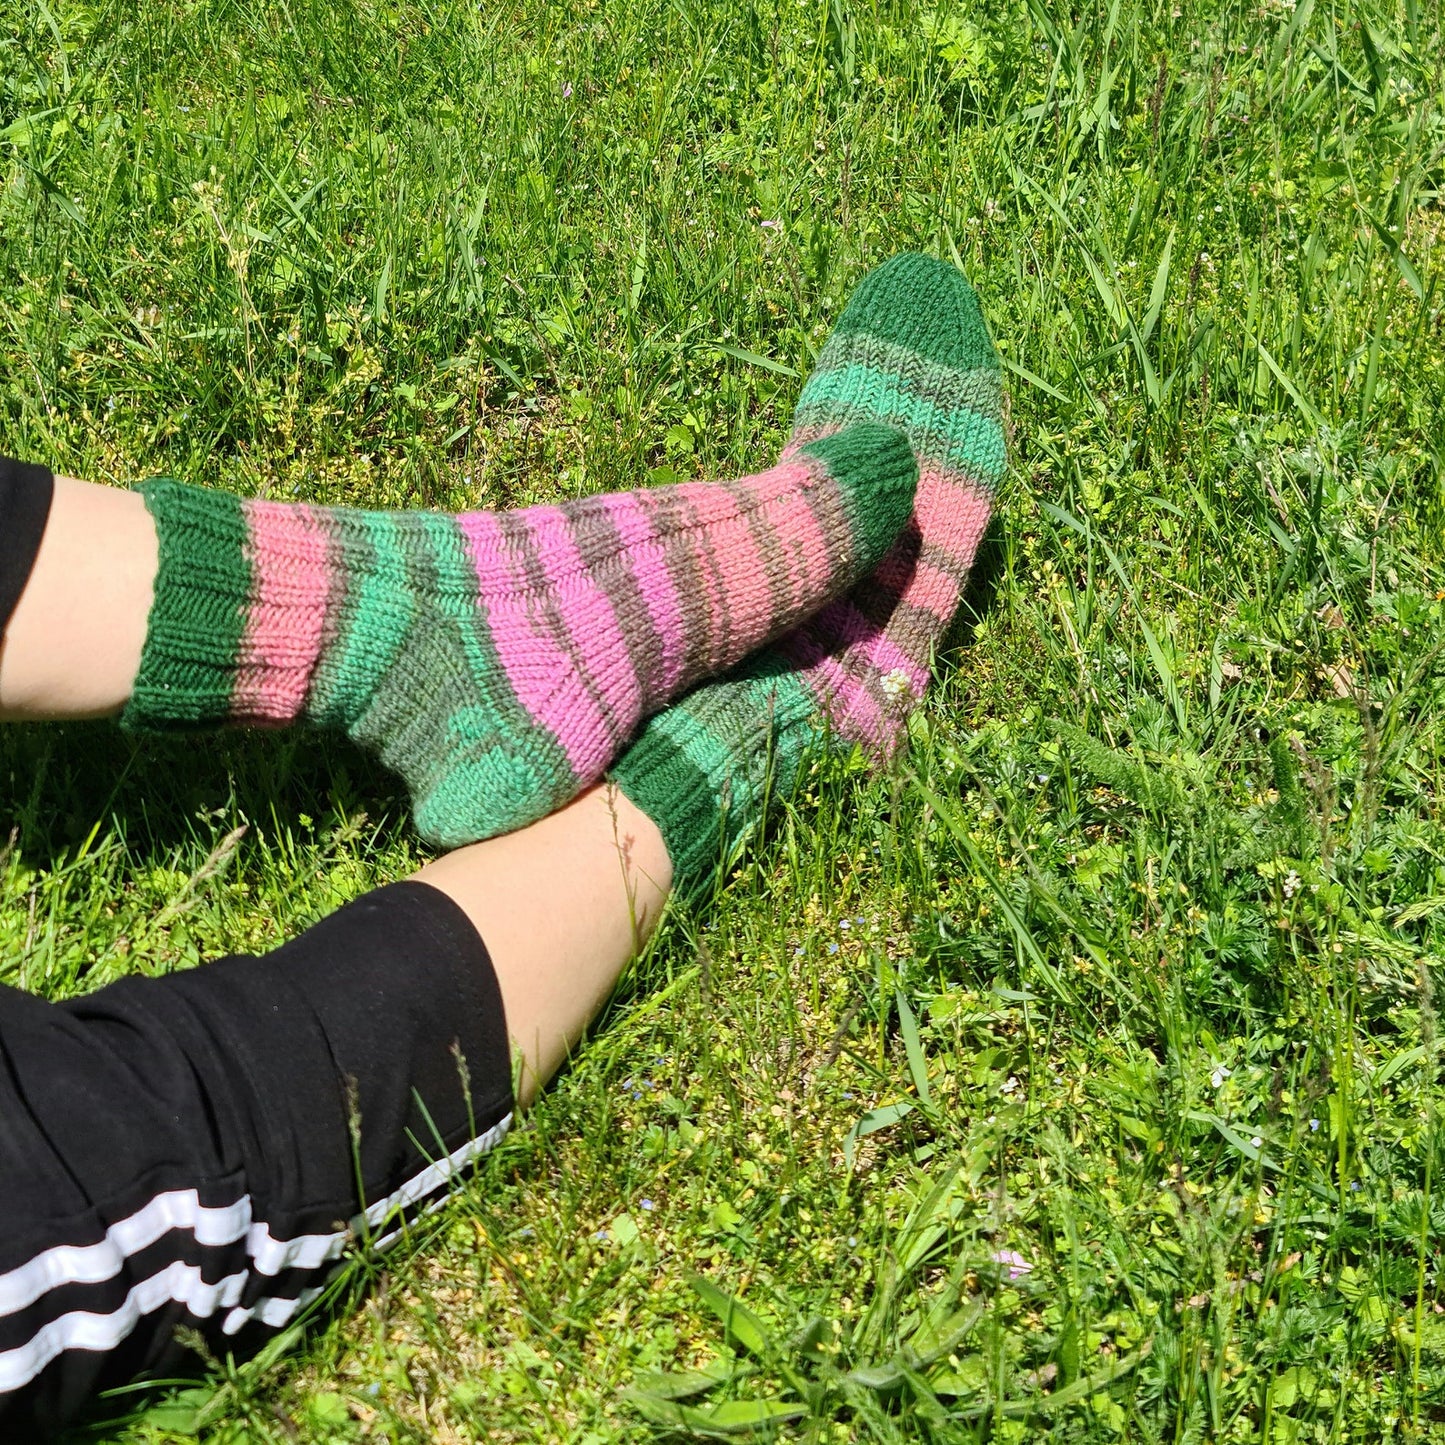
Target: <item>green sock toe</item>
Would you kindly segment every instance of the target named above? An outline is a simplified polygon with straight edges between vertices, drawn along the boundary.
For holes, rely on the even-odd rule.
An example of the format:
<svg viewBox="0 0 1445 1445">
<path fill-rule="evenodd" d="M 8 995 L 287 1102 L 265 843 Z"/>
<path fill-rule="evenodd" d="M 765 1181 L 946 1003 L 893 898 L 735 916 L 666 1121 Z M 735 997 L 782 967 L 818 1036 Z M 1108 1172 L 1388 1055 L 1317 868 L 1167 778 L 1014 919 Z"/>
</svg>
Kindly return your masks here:
<svg viewBox="0 0 1445 1445">
<path fill-rule="evenodd" d="M 908 521 L 914 505 L 918 473 L 917 462 L 908 439 L 898 428 L 868 422 L 803 446 L 802 451 L 823 461 L 848 506 L 852 532 L 861 562 L 870 568 L 880 561 Z"/>
<path fill-rule="evenodd" d="M 840 429 L 868 423 L 894 426 L 905 432 L 923 470 L 938 467 L 966 474 L 979 486 L 992 491 L 1004 473 L 1005 461 L 1000 364 L 972 287 L 958 269 L 923 255 L 906 254 L 882 264 L 862 280 L 825 345 L 799 399 L 794 419 L 793 443 L 807 442 Z"/>
<path fill-rule="evenodd" d="M 922 361 L 960 371 L 981 368 L 997 369 L 998 359 L 973 288 L 957 268 L 925 255 L 905 252 L 872 270 L 857 286 L 820 357 L 820 368 L 828 365 L 828 349 L 842 350 L 854 338 L 869 337 L 913 351 Z"/>
</svg>

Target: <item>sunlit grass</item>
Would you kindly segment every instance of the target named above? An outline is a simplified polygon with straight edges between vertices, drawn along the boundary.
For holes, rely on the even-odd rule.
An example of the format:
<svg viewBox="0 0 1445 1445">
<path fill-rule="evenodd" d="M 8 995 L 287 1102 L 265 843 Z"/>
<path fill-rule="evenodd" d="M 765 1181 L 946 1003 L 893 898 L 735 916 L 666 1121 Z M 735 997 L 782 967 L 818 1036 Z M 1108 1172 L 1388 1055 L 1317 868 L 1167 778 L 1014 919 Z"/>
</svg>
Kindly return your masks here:
<svg viewBox="0 0 1445 1445">
<path fill-rule="evenodd" d="M 0 65 L 0 443 L 69 472 L 124 483 L 159 471 L 252 493 L 384 505 L 503 505 L 764 464 L 778 447 L 800 379 L 861 272 L 900 248 L 957 260 L 977 285 L 1010 374 L 1013 465 L 964 626 L 896 774 L 822 776 L 709 904 L 673 917 L 575 1064 L 455 1205 L 355 1289 L 308 1339 L 100 1432 L 117 1440 L 637 1440 L 777 1416 L 782 1439 L 1376 1440 L 1445 1434 L 1441 1072 L 1435 1020 L 1445 925 L 1442 747 L 1442 251 L 1445 109 L 1439 8 L 1415 3 L 1112 6 L 696 3 L 6 4 Z M 121 975 L 272 944 L 420 857 L 395 786 L 333 740 L 231 737 L 204 755 L 91 727 L 1 738 L 0 977 L 60 997 Z"/>
</svg>

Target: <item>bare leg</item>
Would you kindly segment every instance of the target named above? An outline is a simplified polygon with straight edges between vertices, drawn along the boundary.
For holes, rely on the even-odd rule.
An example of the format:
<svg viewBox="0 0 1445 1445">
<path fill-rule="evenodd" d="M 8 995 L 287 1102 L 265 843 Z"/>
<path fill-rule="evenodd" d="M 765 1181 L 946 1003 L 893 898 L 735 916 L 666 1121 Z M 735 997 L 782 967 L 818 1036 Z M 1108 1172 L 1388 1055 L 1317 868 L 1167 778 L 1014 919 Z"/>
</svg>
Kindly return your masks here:
<svg viewBox="0 0 1445 1445">
<path fill-rule="evenodd" d="M 419 878 L 447 893 L 468 914 L 492 954 L 514 1043 L 523 1059 L 522 1099 L 527 1102 L 562 1063 L 608 995 L 620 972 L 655 925 L 671 882 L 671 866 L 657 826 L 616 790 L 598 786 L 552 816 L 517 832 L 457 850 L 422 869 Z M 125 705 L 139 666 L 157 564 L 156 530 L 139 494 L 57 477 L 51 515 L 34 569 L 0 645 L 0 720 L 95 717 L 116 713 Z"/>
<path fill-rule="evenodd" d="M 50 516 L 33 571 L 0 643 L 0 721 L 97 717 L 118 713 L 128 699 L 140 664 L 158 559 L 155 528 L 140 495 L 58 476 Z"/>
<path fill-rule="evenodd" d="M 606 999 L 625 965 L 653 930 L 671 884 L 672 867 L 658 827 L 614 788 L 599 784 L 551 816 L 514 833 L 459 849 L 422 869 L 416 878 L 447 893 L 466 913 L 485 942 L 497 973 L 510 1034 L 523 1062 L 518 1101 L 525 1106 L 564 1061 Z"/>
</svg>

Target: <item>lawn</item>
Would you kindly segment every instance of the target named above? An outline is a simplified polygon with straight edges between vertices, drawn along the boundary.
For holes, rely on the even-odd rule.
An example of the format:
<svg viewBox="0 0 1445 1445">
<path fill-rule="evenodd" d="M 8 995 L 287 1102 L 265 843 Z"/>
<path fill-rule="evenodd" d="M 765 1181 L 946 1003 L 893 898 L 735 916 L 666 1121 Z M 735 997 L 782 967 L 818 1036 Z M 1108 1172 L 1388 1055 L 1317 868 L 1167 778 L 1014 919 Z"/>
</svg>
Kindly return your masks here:
<svg viewBox="0 0 1445 1445">
<path fill-rule="evenodd" d="M 601 1441 L 747 1434 L 813 1441 L 1445 1440 L 1445 1090 L 1436 994 L 1445 984 L 1445 21 L 1429 0 L 950 5 L 838 0 L 288 0 L 0 0 L 0 449 L 118 485 L 160 472 L 250 494 L 391 506 L 501 506 L 762 466 L 776 454 L 801 380 L 859 275 L 897 249 L 926 249 L 968 271 L 999 343 L 1011 396 L 1011 468 L 966 613 L 905 758 L 884 778 L 842 764 L 812 776 L 765 843 L 697 905 L 676 908 L 574 1063 L 456 1201 L 378 1266 L 358 1260 L 308 1334 L 160 1393 L 110 1399 L 100 1441 Z M 423 858 L 395 783 L 335 738 L 268 736 L 137 743 L 92 724 L 0 735 L 0 980 L 58 997 L 278 941 Z"/>
</svg>

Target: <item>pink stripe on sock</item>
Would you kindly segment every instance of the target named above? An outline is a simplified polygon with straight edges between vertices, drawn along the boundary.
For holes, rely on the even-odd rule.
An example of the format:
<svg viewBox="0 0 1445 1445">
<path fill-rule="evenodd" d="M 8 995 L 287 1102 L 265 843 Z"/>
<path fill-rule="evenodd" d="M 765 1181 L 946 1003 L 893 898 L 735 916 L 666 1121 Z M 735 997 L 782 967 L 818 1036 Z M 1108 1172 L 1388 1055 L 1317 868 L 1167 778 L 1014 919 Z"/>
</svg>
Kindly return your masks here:
<svg viewBox="0 0 1445 1445">
<path fill-rule="evenodd" d="M 914 659 L 893 640 L 886 629 L 881 629 L 856 608 L 850 599 L 842 598 L 820 613 L 815 626 L 831 641 L 825 656 L 838 659 L 850 679 L 846 692 L 850 695 L 859 689 L 868 694 L 855 679 L 867 672 L 880 679 L 895 675 L 907 687 L 914 702 L 920 697 L 928 680 L 928 668 Z"/>
<path fill-rule="evenodd" d="M 777 647 L 804 675 L 804 681 L 813 695 L 822 701 L 832 728 L 876 751 L 885 747 L 893 726 L 863 683 L 844 666 L 841 654 L 862 643 L 864 637 L 878 637 L 877 629 L 843 598 L 823 608 L 810 623 L 788 634 Z"/>
<path fill-rule="evenodd" d="M 831 725 L 844 736 L 886 756 L 901 740 L 907 714 L 923 694 L 930 677 L 926 666 L 910 656 L 845 598 L 832 604 L 778 645 L 807 675 L 812 693 L 826 700 Z M 918 557 L 912 547 L 895 545 L 872 575 L 875 585 L 898 598 L 898 606 L 929 612 L 939 620 L 941 632 L 957 610 L 964 580 L 988 521 L 991 494 L 961 474 L 931 468 L 921 474 L 915 505 L 916 523 L 924 539 L 924 557 Z M 896 688 L 897 706 L 884 700 Z"/>
<path fill-rule="evenodd" d="M 966 575 L 988 523 L 992 502 L 992 493 L 963 473 L 934 467 L 921 469 L 915 500 L 915 514 L 927 548 L 944 555 L 962 576 Z"/>
<path fill-rule="evenodd" d="M 252 576 L 253 597 L 240 645 L 232 701 L 233 717 L 252 721 L 285 723 L 300 714 L 321 648 L 331 579 L 327 531 L 308 507 L 251 500 L 243 506 L 249 532 L 246 550 Z"/>
<path fill-rule="evenodd" d="M 668 505 L 690 516 L 690 525 L 708 531 L 690 544 L 695 547 L 695 570 L 702 592 L 699 635 L 690 639 L 686 670 L 693 678 L 722 669 L 729 628 L 726 617 L 728 577 L 736 565 L 740 570 L 757 569 L 757 551 L 740 512 L 738 499 L 731 488 L 704 483 L 684 483 L 670 489 Z M 685 536 L 674 539 L 671 546 L 690 545 Z"/>
<path fill-rule="evenodd" d="M 689 483 L 682 490 L 691 498 L 706 496 L 709 505 L 707 534 L 698 538 L 699 561 L 709 593 L 707 652 L 701 655 L 701 671 L 707 675 L 731 665 L 766 640 L 775 609 L 766 555 L 754 528 L 770 524 L 757 516 L 759 492 L 765 496 L 772 490 L 769 475 L 742 479 L 725 488 Z M 799 569 L 797 562 L 780 569 L 787 574 Z"/>
<path fill-rule="evenodd" d="M 488 629 L 511 688 L 533 721 L 553 734 L 579 777 L 593 777 L 608 763 L 614 742 L 607 710 L 622 711 L 634 721 L 638 714 L 638 688 L 610 601 L 580 569 L 580 558 L 566 531 L 565 516 L 558 508 L 539 507 L 512 514 L 514 524 L 520 521 L 535 549 L 549 590 L 552 617 L 539 611 L 539 599 L 527 595 L 526 558 L 507 548 L 505 535 L 493 514 L 475 513 L 459 518 L 484 592 Z M 564 585 L 556 586 L 569 567 L 577 572 Z M 556 636 L 555 621 L 561 620 L 565 637 Z"/>
<path fill-rule="evenodd" d="M 456 515 L 456 523 L 466 539 L 482 597 L 486 597 L 522 588 L 525 584 L 525 559 L 511 547 L 498 522 L 498 514 L 488 511 L 475 511 Z"/>
<path fill-rule="evenodd" d="M 566 511 L 551 506 L 532 508 L 520 514 L 540 558 L 547 580 L 554 585 L 554 611 L 566 630 L 573 655 L 580 659 L 593 688 L 610 717 L 598 732 L 589 724 L 570 739 L 562 732 L 556 732 L 570 756 L 595 735 L 598 752 L 590 755 L 592 771 L 607 766 L 613 746 L 628 735 L 641 714 L 642 692 L 612 600 L 584 561 L 572 536 Z M 620 724 L 620 736 L 613 735 Z"/>
</svg>

